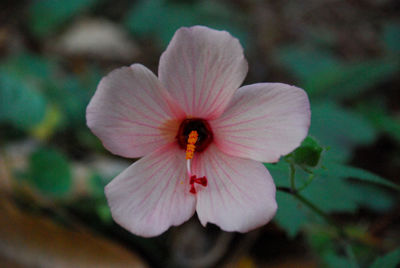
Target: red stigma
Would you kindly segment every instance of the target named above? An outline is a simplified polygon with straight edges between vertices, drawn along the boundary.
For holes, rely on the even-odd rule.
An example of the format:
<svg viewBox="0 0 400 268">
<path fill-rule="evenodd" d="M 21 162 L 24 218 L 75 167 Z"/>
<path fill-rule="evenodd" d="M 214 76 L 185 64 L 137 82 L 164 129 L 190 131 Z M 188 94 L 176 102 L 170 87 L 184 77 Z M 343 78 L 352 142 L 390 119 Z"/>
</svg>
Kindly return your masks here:
<svg viewBox="0 0 400 268">
<path fill-rule="evenodd" d="M 192 175 L 190 178 L 190 183 L 191 187 L 190 189 L 190 193 L 194 194 L 198 193 L 197 192 L 194 186 L 195 183 L 199 184 L 205 187 L 207 186 L 208 182 L 206 177 L 204 176 L 199 178 L 198 179 L 196 175 Z"/>
<path fill-rule="evenodd" d="M 196 194 L 196 190 L 193 184 L 191 186 L 190 193 L 195 194 Z"/>
</svg>

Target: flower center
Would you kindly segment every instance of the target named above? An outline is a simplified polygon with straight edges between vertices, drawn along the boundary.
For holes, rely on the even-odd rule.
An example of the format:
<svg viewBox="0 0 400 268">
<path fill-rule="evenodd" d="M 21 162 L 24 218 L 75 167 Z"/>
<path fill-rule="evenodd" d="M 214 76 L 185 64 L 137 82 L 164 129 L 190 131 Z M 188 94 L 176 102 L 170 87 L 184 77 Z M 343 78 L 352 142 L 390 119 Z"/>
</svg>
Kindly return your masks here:
<svg viewBox="0 0 400 268">
<path fill-rule="evenodd" d="M 187 142 L 186 155 L 187 165 L 187 169 L 188 175 L 190 179 L 189 183 L 190 185 L 190 193 L 195 194 L 197 192 L 195 187 L 195 183 L 199 184 L 205 187 L 207 186 L 207 179 L 205 176 L 198 178 L 197 177 L 197 176 L 192 174 L 191 169 L 191 159 L 193 158 L 196 147 L 195 143 L 196 144 L 198 140 L 198 135 L 197 131 L 193 130 L 192 130 L 189 135 Z"/>
<path fill-rule="evenodd" d="M 187 173 L 188 173 L 190 189 L 190 193 L 196 194 L 197 192 L 195 185 L 196 184 L 202 185 L 204 187 L 208 185 L 207 179 L 205 176 L 197 178 L 198 175 L 192 174 L 191 167 L 191 160 L 193 159 L 195 152 L 200 152 L 205 150 L 212 141 L 213 136 L 211 129 L 209 125 L 205 120 L 201 119 L 184 119 L 179 128 L 178 133 L 176 137 L 178 143 L 180 147 L 186 149 Z"/>
<path fill-rule="evenodd" d="M 182 149 L 186 150 L 188 145 L 189 135 L 192 131 L 196 131 L 198 136 L 195 144 L 196 152 L 200 152 L 204 151 L 213 140 L 213 134 L 209 125 L 207 121 L 199 118 L 193 118 L 189 119 L 186 119 L 181 122 L 176 138 L 179 145 Z"/>
</svg>

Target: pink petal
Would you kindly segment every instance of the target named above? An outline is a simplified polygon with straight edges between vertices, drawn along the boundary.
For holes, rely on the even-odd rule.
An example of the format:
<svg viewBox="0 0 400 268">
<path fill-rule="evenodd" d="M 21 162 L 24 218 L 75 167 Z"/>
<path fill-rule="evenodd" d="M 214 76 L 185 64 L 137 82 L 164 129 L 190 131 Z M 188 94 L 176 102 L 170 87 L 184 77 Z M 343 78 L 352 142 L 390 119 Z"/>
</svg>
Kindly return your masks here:
<svg viewBox="0 0 400 268">
<path fill-rule="evenodd" d="M 94 134 L 100 138 L 107 149 L 113 153 L 126 157 L 140 157 L 174 140 L 179 124 L 177 118 L 182 118 L 184 115 L 180 108 L 171 100 L 167 91 L 163 88 L 155 75 L 145 67 L 139 64 L 135 64 L 129 67 L 123 67 L 113 71 L 108 75 L 102 79 L 93 98 L 88 106 L 86 116 L 87 120 L 87 124 Z"/>
<path fill-rule="evenodd" d="M 248 69 L 247 62 L 244 57 L 242 48 L 238 40 L 225 31 L 219 31 L 201 26 L 196 26 L 189 28 L 180 28 L 175 34 L 165 52 L 161 56 L 159 68 L 159 77 L 161 82 L 171 94 L 183 107 L 188 116 L 199 117 L 206 119 L 215 118 L 219 116 L 224 110 L 232 96 L 243 81 Z"/>
<path fill-rule="evenodd" d="M 195 155 L 193 165 L 193 171 L 199 177 L 206 176 L 209 184 L 205 187 L 197 186 L 197 202 L 196 211 L 201 222 L 204 226 L 209 222 L 218 225 L 222 230 L 229 231 L 233 231 L 246 232 L 263 225 L 270 221 L 275 214 L 277 207 L 275 199 L 275 186 L 271 176 L 265 167 L 260 163 L 253 160 L 243 159 L 226 155 L 217 149 L 216 145 L 211 145 L 204 153 Z"/>
<path fill-rule="evenodd" d="M 186 221 L 194 214 L 195 208 L 195 196 L 189 193 L 189 183 L 186 171 L 185 160 L 185 153 L 175 145 L 169 145 L 144 157 L 132 165 L 109 183 L 105 188 L 105 192 L 114 220 L 126 229 L 135 234 L 146 237 L 155 236 L 160 234 L 167 230 L 171 225 L 178 225 Z"/>
<path fill-rule="evenodd" d="M 210 122 L 212 128 L 214 133 L 214 141 L 220 150 L 230 155 L 252 159 L 264 162 L 275 162 L 279 160 L 280 156 L 288 154 L 297 147 L 307 135 L 310 123 L 310 105 L 307 95 L 302 89 L 289 85 L 278 83 L 261 83 L 242 87 L 236 92 L 229 106 L 221 117 Z"/>
</svg>

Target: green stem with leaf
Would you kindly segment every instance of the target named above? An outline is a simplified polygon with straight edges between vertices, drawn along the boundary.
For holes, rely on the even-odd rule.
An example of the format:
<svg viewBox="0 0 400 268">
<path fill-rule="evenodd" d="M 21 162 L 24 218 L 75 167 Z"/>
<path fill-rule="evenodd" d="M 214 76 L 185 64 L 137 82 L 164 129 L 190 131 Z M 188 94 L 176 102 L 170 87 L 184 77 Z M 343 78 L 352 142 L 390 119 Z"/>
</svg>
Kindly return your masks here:
<svg viewBox="0 0 400 268">
<path fill-rule="evenodd" d="M 311 172 L 308 180 L 298 189 L 296 189 L 295 184 L 295 167 L 294 163 L 290 161 L 290 188 L 286 187 L 278 187 L 277 189 L 285 192 L 290 194 L 311 210 L 322 218 L 328 223 L 333 226 L 336 230 L 340 239 L 343 242 L 346 254 L 349 258 L 352 264 L 352 267 L 357 268 L 358 264 L 351 246 L 348 242 L 349 238 L 346 233 L 342 226 L 337 223 L 330 215 L 326 213 L 306 198 L 302 195 L 299 192 L 307 187 L 311 183 L 314 178 L 314 174 Z"/>
<path fill-rule="evenodd" d="M 302 190 L 312 181 L 314 177 L 312 175 L 310 178 L 300 189 L 296 189 L 295 184 L 295 166 L 293 162 L 289 162 L 290 164 L 290 178 L 291 186 L 290 188 L 284 187 L 278 187 L 278 191 L 279 190 L 286 192 L 290 194 L 297 199 L 302 203 L 305 205 L 315 213 L 321 217 L 327 222 L 336 228 L 340 236 L 343 237 L 345 233 L 341 226 L 336 223 L 329 215 L 319 208 L 314 204 L 299 193 Z"/>
</svg>

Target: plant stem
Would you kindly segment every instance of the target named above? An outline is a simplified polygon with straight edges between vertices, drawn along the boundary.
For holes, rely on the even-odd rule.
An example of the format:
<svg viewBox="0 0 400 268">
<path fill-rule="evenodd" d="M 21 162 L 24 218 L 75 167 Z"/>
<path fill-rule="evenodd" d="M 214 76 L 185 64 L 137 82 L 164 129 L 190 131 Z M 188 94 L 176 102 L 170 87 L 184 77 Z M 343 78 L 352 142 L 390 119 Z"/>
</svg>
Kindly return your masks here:
<svg viewBox="0 0 400 268">
<path fill-rule="evenodd" d="M 348 242 L 349 238 L 342 226 L 335 222 L 331 216 L 322 210 L 302 195 L 299 192 L 307 187 L 313 180 L 315 176 L 311 171 L 310 176 L 306 182 L 298 189 L 296 189 L 295 180 L 295 166 L 293 162 L 288 161 L 290 165 L 290 187 L 278 187 L 276 189 L 290 194 L 297 199 L 311 210 L 322 218 L 336 229 L 339 238 L 342 242 L 344 246 L 345 251 L 350 261 L 353 268 L 358 268 L 359 266 L 356 258 L 351 246 Z"/>
<path fill-rule="evenodd" d="M 290 183 L 292 191 L 294 192 L 298 191 L 296 190 L 295 179 L 295 167 L 293 163 L 291 161 L 290 163 Z"/>
<path fill-rule="evenodd" d="M 352 267 L 353 268 L 358 268 L 359 266 L 355 255 L 352 246 L 348 243 L 346 241 L 344 246 L 346 254 L 349 260 Z"/>
<path fill-rule="evenodd" d="M 307 180 L 302 186 L 297 189 L 298 192 L 300 192 L 306 188 L 307 188 L 308 185 L 312 182 L 315 177 L 315 174 L 310 174 L 308 179 Z"/>
<path fill-rule="evenodd" d="M 327 214 L 311 202 L 307 199 L 301 195 L 297 192 L 296 192 L 292 194 L 292 195 L 301 202 L 329 223 L 335 226 L 336 226 L 336 224 L 328 214 Z"/>
<path fill-rule="evenodd" d="M 303 196 L 296 190 L 293 191 L 291 188 L 285 187 L 279 187 L 276 189 L 287 193 L 290 194 L 297 199 L 306 206 L 330 224 L 335 227 L 340 237 L 346 237 L 345 233 L 341 226 L 336 223 L 329 215 L 315 205 L 310 201 Z"/>
</svg>

